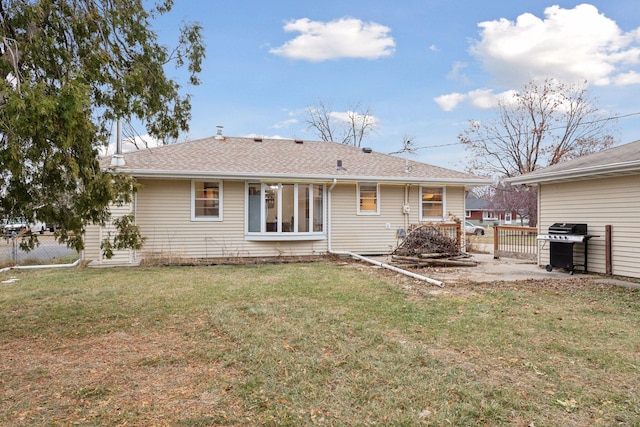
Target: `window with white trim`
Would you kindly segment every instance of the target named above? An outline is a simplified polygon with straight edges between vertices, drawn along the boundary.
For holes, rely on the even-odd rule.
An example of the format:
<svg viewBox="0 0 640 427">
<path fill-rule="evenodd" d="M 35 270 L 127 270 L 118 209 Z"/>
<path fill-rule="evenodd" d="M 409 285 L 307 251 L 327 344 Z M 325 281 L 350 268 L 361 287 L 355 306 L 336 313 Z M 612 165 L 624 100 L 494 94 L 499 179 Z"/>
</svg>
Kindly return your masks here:
<svg viewBox="0 0 640 427">
<path fill-rule="evenodd" d="M 491 211 L 483 211 L 483 220 L 495 220 L 499 219 L 499 216 L 497 212 Z"/>
<path fill-rule="evenodd" d="M 361 214 L 379 214 L 379 188 L 377 184 L 359 183 L 358 186 L 358 198 L 359 196 L 358 213 Z"/>
<path fill-rule="evenodd" d="M 192 220 L 197 221 L 217 221 L 222 220 L 222 182 L 218 181 L 196 180 L 191 181 L 191 208 Z"/>
<path fill-rule="evenodd" d="M 441 187 L 421 187 L 421 220 L 440 220 L 444 219 L 445 205 L 445 189 Z"/>
<path fill-rule="evenodd" d="M 279 234 L 284 235 L 301 235 L 315 233 L 322 233 L 324 229 L 324 204 L 325 196 L 324 185 L 320 184 L 294 183 L 247 183 L 247 233 Z"/>
</svg>

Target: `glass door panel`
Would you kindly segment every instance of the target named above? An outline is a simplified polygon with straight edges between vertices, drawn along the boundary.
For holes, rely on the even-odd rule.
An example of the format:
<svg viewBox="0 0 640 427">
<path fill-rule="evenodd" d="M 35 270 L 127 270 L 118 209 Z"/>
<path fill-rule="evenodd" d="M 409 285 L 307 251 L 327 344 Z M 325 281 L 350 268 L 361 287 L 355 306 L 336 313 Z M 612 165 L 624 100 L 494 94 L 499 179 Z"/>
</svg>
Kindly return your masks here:
<svg viewBox="0 0 640 427">
<path fill-rule="evenodd" d="M 278 232 L 278 216 L 279 194 L 278 184 L 263 184 L 265 196 L 265 232 Z"/>
<path fill-rule="evenodd" d="M 281 228 L 282 232 L 293 232 L 295 223 L 295 184 L 282 184 L 281 187 L 282 212 L 281 219 Z"/>
<path fill-rule="evenodd" d="M 309 185 L 298 185 L 298 209 L 297 232 L 308 232 L 309 230 L 310 201 L 309 198 Z"/>
</svg>

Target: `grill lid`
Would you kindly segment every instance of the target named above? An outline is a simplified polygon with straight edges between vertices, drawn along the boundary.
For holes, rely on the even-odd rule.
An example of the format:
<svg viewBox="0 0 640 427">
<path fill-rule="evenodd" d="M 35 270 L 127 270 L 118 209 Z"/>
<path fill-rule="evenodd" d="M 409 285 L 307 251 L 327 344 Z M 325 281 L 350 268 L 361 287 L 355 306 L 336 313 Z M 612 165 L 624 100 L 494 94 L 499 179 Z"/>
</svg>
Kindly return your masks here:
<svg viewBox="0 0 640 427">
<path fill-rule="evenodd" d="M 555 223 L 549 227 L 548 232 L 550 234 L 570 234 L 587 235 L 587 224 L 573 223 Z"/>
</svg>

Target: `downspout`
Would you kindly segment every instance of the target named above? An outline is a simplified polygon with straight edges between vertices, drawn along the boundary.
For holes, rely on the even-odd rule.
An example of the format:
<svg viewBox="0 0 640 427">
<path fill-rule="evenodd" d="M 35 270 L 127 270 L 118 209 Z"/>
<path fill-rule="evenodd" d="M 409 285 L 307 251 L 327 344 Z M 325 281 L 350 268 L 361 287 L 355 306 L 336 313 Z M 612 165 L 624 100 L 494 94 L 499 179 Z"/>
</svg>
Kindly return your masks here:
<svg viewBox="0 0 640 427">
<path fill-rule="evenodd" d="M 19 266 L 8 267 L 0 269 L 0 273 L 4 272 L 18 269 L 23 270 L 34 269 L 57 268 L 69 268 L 78 266 L 80 262 L 80 258 L 74 262 L 70 264 L 61 264 L 41 265 Z"/>
<path fill-rule="evenodd" d="M 337 183 L 337 179 L 335 177 L 332 184 L 328 190 L 328 204 L 327 227 L 327 231 L 328 253 L 334 253 L 331 248 L 332 248 L 332 237 L 331 239 L 332 233 L 331 221 L 332 215 L 332 199 L 331 195 L 333 190 Z"/>
<path fill-rule="evenodd" d="M 403 210 L 404 224 L 405 236 L 407 232 L 408 234 L 409 222 L 409 212 L 408 212 L 404 210 L 404 206 L 409 206 L 409 199 L 410 185 L 406 183 L 404 190 L 404 199 Z"/>
<path fill-rule="evenodd" d="M 367 262 L 374 265 L 423 281 L 433 284 L 440 287 L 444 287 L 444 283 L 440 281 L 433 279 L 384 263 L 347 251 L 334 251 L 332 248 L 331 230 L 332 198 L 332 191 L 337 183 L 337 179 L 335 177 L 332 184 L 328 190 L 328 209 L 327 222 L 328 234 L 327 238 L 328 244 L 328 252 L 331 254 L 349 256 L 356 259 Z"/>
</svg>

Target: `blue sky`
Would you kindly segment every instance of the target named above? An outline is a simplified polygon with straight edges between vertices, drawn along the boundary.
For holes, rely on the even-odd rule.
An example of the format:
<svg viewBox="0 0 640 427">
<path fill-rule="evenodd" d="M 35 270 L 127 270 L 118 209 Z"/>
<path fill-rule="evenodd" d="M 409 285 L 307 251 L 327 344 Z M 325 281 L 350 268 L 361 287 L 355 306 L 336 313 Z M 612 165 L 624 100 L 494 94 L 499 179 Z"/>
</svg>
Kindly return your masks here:
<svg viewBox="0 0 640 427">
<path fill-rule="evenodd" d="M 203 26 L 207 53 L 199 86 L 185 88 L 192 96 L 193 110 L 189 133 L 180 139 L 196 139 L 214 135 L 219 124 L 225 135 L 318 139 L 305 125 L 306 109 L 322 101 L 331 105 L 334 112 L 344 112 L 357 103 L 369 108 L 376 121 L 376 129 L 363 144 L 383 153 L 398 150 L 405 135 L 413 138 L 421 149 L 412 159 L 463 171 L 465 152 L 456 137 L 468 127 L 468 121 L 492 118 L 495 97 L 509 90 L 519 89 L 535 74 L 561 78 L 567 81 L 587 81 L 599 107 L 614 116 L 633 114 L 618 121 L 615 136 L 619 144 L 640 139 L 640 105 L 640 18 L 636 0 L 611 0 L 588 3 L 561 1 L 498 1 L 424 0 L 278 1 L 220 0 L 195 2 L 177 1 L 171 13 L 155 23 L 162 40 L 171 41 L 178 21 L 197 21 Z M 168 68 L 168 74 L 186 83 L 182 73 Z"/>
</svg>

